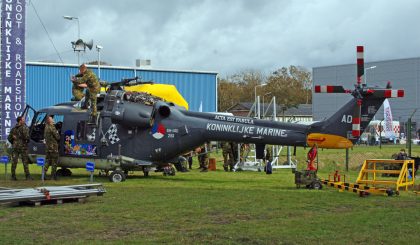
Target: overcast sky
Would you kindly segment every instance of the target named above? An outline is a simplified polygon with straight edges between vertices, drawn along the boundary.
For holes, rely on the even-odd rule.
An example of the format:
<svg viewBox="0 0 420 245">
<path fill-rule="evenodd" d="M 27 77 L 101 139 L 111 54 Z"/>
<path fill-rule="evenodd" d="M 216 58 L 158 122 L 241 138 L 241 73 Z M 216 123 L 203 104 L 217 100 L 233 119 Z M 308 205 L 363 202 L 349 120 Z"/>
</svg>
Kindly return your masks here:
<svg viewBox="0 0 420 245">
<path fill-rule="evenodd" d="M 153 68 L 215 71 L 224 76 L 248 69 L 254 69 L 269 72 L 284 66 L 295 65 L 304 66 L 309 69 L 319 66 L 355 63 L 355 45 L 365 45 L 365 61 L 416 57 L 420 57 L 420 1 L 416 0 L 387 1 L 383 0 L 354 0 L 350 1 L 332 0 L 297 1 L 266 0 L 127 0 L 73 0 L 69 1 L 57 0 L 31 0 L 27 7 L 27 22 L 26 57 L 27 61 L 60 61 L 34 11 L 33 4 L 65 63 L 77 63 L 77 56 L 73 53 L 70 42 L 77 39 L 77 21 L 64 20 L 63 15 L 77 16 L 80 21 L 81 38 L 86 41 L 93 39 L 94 43 L 104 47 L 101 53 L 101 60 L 120 66 L 135 66 L 135 59 L 151 59 Z M 97 59 L 97 52 L 93 50 L 81 55 L 81 61 L 85 62 Z"/>
</svg>

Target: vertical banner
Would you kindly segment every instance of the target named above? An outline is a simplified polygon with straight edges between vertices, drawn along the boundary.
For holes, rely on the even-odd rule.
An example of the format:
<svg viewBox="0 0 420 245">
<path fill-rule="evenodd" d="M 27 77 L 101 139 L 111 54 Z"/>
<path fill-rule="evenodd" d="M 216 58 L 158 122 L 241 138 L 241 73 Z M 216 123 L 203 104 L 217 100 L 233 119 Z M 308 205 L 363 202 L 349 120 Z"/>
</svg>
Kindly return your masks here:
<svg viewBox="0 0 420 245">
<path fill-rule="evenodd" d="M 393 120 L 390 105 L 388 99 L 385 99 L 384 104 L 383 102 L 384 108 L 384 127 L 385 137 L 390 138 L 394 138 L 393 124 Z"/>
<path fill-rule="evenodd" d="M 2 28 L 1 37 L 1 80 L 2 84 L 1 89 L 1 139 L 5 140 L 16 122 L 16 118 L 23 112 L 25 105 L 25 20 L 25 0 L 2 0 L 1 13 L 1 24 Z"/>
</svg>

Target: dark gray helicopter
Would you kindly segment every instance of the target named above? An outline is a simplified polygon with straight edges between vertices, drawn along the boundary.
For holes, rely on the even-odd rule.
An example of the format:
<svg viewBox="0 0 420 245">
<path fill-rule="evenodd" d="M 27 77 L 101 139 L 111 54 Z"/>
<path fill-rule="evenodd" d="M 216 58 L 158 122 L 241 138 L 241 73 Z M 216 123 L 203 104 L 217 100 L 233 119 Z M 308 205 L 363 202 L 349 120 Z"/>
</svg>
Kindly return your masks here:
<svg viewBox="0 0 420 245">
<path fill-rule="evenodd" d="M 357 82 L 353 90 L 347 90 L 340 86 L 315 86 L 315 92 L 348 93 L 354 97 L 331 117 L 324 121 L 306 125 L 278 122 L 249 118 L 188 111 L 174 104 L 144 93 L 124 91 L 121 87 L 143 83 L 134 78 L 111 84 L 106 94 L 101 94 L 98 98 L 98 109 L 99 115 L 92 124 L 90 118 L 90 109 L 82 109 L 82 102 L 67 102 L 36 111 L 29 106 L 25 110 L 24 114 L 33 114 L 30 130 L 29 154 L 32 161 L 45 154 L 44 133 L 46 115 L 52 115 L 61 134 L 60 147 L 60 175 L 71 175 L 69 168 L 84 168 L 87 161 L 95 162 L 95 168 L 111 172 L 110 180 L 115 182 L 124 181 L 126 177 L 125 172 L 139 170 L 147 176 L 152 167 L 159 167 L 166 169 L 170 163 L 178 163 L 181 155 L 208 141 L 232 141 L 256 144 L 257 157 L 262 156 L 265 144 L 305 147 L 315 145 L 322 148 L 349 148 L 356 142 L 386 98 L 404 97 L 404 91 L 387 88 L 370 88 L 361 83 L 364 70 L 363 57 L 363 47 L 358 46 Z"/>
</svg>

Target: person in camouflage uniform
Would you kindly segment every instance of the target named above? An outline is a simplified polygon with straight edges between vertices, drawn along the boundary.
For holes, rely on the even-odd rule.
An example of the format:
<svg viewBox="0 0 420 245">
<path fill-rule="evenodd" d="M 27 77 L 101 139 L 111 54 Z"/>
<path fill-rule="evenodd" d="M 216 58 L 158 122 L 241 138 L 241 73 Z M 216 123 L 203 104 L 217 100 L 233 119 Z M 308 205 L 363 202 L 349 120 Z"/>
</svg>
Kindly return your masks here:
<svg viewBox="0 0 420 245">
<path fill-rule="evenodd" d="M 29 134 L 29 130 L 25 123 L 25 118 L 21 116 L 17 118 L 17 123 L 10 133 L 8 137 L 9 142 L 12 144 L 13 151 L 12 152 L 12 160 L 11 175 L 12 173 L 11 180 L 17 180 L 16 175 L 16 169 L 19 156 L 21 157 L 24 168 L 25 175 L 27 180 L 32 180 L 28 167 L 29 159 L 27 151 L 27 145 L 30 139 Z"/>
<path fill-rule="evenodd" d="M 267 161 L 271 163 L 273 160 L 273 146 L 271 145 L 266 145 L 265 152 L 265 159 L 266 163 Z"/>
<path fill-rule="evenodd" d="M 238 157 L 239 156 L 238 152 L 238 148 L 239 144 L 235 142 L 230 142 L 231 147 L 232 149 L 231 162 L 230 171 L 233 171 L 234 166 L 238 161 L 239 160 Z"/>
<path fill-rule="evenodd" d="M 57 130 L 54 125 L 54 121 L 52 117 L 48 115 L 47 119 L 47 123 L 44 131 L 44 135 L 46 147 L 46 155 L 45 176 L 48 171 L 49 166 L 52 166 L 51 174 L 51 178 L 55 180 L 57 180 L 56 172 L 59 154 L 58 151 L 58 143 L 60 139 L 60 136 Z"/>
<path fill-rule="evenodd" d="M 201 172 L 208 172 L 209 160 L 209 152 L 208 154 L 210 144 L 208 144 L 207 142 L 201 146 L 200 149 L 199 157 L 200 165 L 202 168 Z"/>
<path fill-rule="evenodd" d="M 243 143 L 242 142 L 240 149 L 240 157 L 239 161 L 241 162 L 245 162 L 245 157 L 246 159 L 249 154 L 250 149 L 248 148 L 250 148 L 249 144 Z"/>
<path fill-rule="evenodd" d="M 90 103 L 91 109 L 91 114 L 92 118 L 96 118 L 97 114 L 97 95 L 100 91 L 100 84 L 97 77 L 96 76 L 91 70 L 87 69 L 86 65 L 82 64 L 79 69 L 79 74 L 72 78 L 73 83 L 80 87 L 86 87 L 88 91 L 86 100 L 87 99 L 88 99 Z"/>
<path fill-rule="evenodd" d="M 223 163 L 224 161 L 223 167 L 225 171 L 228 171 L 228 167 L 231 166 L 233 160 L 232 156 L 232 151 L 231 144 L 228 142 L 222 142 L 222 147 Z"/>
<path fill-rule="evenodd" d="M 83 92 L 84 88 L 83 87 L 79 87 L 77 83 L 77 81 L 74 77 L 74 79 L 72 79 L 76 81 L 73 81 L 72 90 L 72 92 L 73 96 L 72 101 L 79 101 L 84 97 L 84 93 Z"/>
</svg>

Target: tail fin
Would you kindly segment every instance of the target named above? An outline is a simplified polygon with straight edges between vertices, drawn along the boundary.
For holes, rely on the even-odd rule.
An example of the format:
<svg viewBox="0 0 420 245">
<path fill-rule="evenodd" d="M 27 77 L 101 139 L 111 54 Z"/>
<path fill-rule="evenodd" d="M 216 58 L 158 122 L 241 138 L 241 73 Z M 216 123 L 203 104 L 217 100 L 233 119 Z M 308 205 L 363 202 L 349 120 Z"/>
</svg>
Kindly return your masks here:
<svg viewBox="0 0 420 245">
<path fill-rule="evenodd" d="M 310 133 L 316 133 L 328 135 L 333 135 L 342 137 L 349 140 L 353 143 L 359 139 L 360 135 L 356 136 L 352 134 L 353 128 L 353 115 L 354 110 L 360 110 L 357 102 L 358 98 L 353 98 L 339 110 L 329 118 L 327 120 L 313 124 L 311 128 Z M 362 100 L 360 123 L 360 131 L 363 132 L 366 128 L 377 112 L 381 106 L 385 98 L 366 98 Z"/>
</svg>

